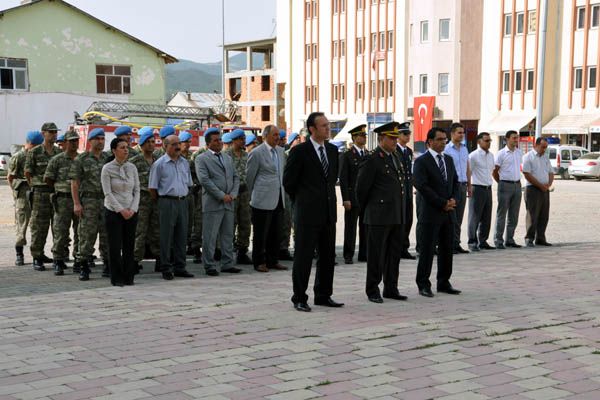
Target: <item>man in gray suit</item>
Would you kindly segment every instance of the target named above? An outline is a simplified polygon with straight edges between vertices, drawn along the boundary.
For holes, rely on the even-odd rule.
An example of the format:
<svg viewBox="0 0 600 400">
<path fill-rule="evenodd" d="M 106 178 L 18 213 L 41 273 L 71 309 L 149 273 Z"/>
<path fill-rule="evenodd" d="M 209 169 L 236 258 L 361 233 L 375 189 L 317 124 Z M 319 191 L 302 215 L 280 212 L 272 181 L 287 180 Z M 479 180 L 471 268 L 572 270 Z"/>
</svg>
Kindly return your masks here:
<svg viewBox="0 0 600 400">
<path fill-rule="evenodd" d="M 219 275 L 214 257 L 217 239 L 220 238 L 220 248 L 222 253 L 221 262 L 221 272 L 238 273 L 242 270 L 233 266 L 233 239 L 234 217 L 234 201 L 238 195 L 239 185 L 239 179 L 234 167 L 232 158 L 228 155 L 222 153 L 223 144 L 219 128 L 209 128 L 204 132 L 204 136 L 208 150 L 196 158 L 195 163 L 196 173 L 202 187 L 203 233 L 203 261 L 207 275 L 212 276 Z"/>
<path fill-rule="evenodd" d="M 252 220 L 254 232 L 252 257 L 255 270 L 262 272 L 267 272 L 271 269 L 284 270 L 288 268 L 278 263 L 279 245 L 281 241 L 280 226 L 283 222 L 284 196 L 282 181 L 284 166 L 284 149 L 278 145 L 280 138 L 279 129 L 274 125 L 267 125 L 262 132 L 263 142 L 250 153 L 247 164 L 246 182 L 251 196 L 250 203 L 252 214 Z"/>
</svg>

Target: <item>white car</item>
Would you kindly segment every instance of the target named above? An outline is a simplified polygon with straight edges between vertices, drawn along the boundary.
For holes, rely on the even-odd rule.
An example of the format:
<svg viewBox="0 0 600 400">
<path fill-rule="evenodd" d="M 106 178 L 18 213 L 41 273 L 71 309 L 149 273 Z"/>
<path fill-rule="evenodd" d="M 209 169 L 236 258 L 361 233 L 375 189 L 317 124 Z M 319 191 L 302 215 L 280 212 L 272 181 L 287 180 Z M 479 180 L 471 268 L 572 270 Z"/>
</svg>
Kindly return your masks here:
<svg viewBox="0 0 600 400">
<path fill-rule="evenodd" d="M 582 156 L 576 160 L 573 160 L 568 168 L 568 173 L 572 176 L 578 181 L 582 180 L 584 178 L 600 178 L 600 152 L 591 152 L 593 153 L 588 153 Z"/>
<path fill-rule="evenodd" d="M 549 145 L 546 151 L 550 160 L 555 175 L 560 175 L 562 179 L 570 179 L 568 169 L 572 161 L 576 160 L 583 155 L 588 153 L 589 151 L 582 147 L 570 145 Z"/>
<path fill-rule="evenodd" d="M 7 174 L 9 162 L 11 155 L 8 153 L 0 153 L 0 171 L 2 171 Z"/>
</svg>

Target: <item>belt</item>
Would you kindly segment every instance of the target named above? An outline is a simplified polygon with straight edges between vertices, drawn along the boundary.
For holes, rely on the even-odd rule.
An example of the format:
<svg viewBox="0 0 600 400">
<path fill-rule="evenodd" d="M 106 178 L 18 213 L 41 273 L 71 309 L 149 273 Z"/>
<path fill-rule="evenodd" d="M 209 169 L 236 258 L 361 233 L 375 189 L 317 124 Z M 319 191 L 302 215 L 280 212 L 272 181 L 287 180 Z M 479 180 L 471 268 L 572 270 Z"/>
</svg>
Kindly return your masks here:
<svg viewBox="0 0 600 400">
<path fill-rule="evenodd" d="M 54 189 L 50 187 L 46 186 L 33 186 L 32 190 L 35 192 L 41 192 L 50 193 L 54 192 Z"/>
<path fill-rule="evenodd" d="M 87 192 L 83 192 L 79 194 L 81 198 L 88 198 L 103 199 L 104 197 L 105 196 L 101 193 Z"/>
<path fill-rule="evenodd" d="M 159 196 L 159 198 L 163 198 L 173 200 L 183 200 L 187 199 L 187 196 L 178 196 L 162 195 L 164 196 Z"/>
<path fill-rule="evenodd" d="M 491 189 L 492 186 L 490 185 L 482 185 L 474 184 L 471 186 L 487 189 Z"/>
<path fill-rule="evenodd" d="M 516 183 L 520 184 L 522 182 L 519 180 L 514 181 L 510 180 L 501 180 L 501 182 L 509 183 L 514 184 L 518 184 Z"/>
<path fill-rule="evenodd" d="M 55 195 L 56 197 L 67 198 L 71 198 L 71 193 L 69 192 L 56 192 Z"/>
</svg>

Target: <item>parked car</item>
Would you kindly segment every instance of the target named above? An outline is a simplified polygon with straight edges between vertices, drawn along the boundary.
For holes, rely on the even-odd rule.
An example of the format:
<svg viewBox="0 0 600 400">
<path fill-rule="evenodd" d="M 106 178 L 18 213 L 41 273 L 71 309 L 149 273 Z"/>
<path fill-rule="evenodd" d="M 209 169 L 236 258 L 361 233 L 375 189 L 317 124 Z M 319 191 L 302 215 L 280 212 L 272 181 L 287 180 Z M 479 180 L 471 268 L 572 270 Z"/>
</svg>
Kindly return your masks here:
<svg viewBox="0 0 600 400">
<path fill-rule="evenodd" d="M 583 147 L 568 145 L 549 145 L 546 151 L 550 160 L 555 175 L 560 175 L 562 179 L 568 179 L 570 178 L 568 169 L 572 161 L 579 159 L 583 155 L 584 155 L 590 152 Z"/>
<path fill-rule="evenodd" d="M 11 156 L 10 153 L 0 153 L 0 171 L 4 174 L 6 174 L 8 172 L 9 162 Z"/>
<path fill-rule="evenodd" d="M 591 152 L 593 153 L 588 153 L 582 156 L 576 160 L 572 161 L 568 169 L 568 173 L 572 176 L 578 181 L 582 180 L 584 178 L 600 178 L 600 152 Z"/>
</svg>

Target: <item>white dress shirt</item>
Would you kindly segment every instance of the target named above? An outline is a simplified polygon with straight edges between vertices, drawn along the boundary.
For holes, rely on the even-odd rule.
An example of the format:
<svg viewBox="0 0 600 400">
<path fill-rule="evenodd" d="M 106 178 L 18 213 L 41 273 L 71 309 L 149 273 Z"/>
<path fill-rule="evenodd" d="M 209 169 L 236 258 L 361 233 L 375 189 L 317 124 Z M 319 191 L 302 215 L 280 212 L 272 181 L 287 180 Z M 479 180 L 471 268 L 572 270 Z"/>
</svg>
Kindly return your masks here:
<svg viewBox="0 0 600 400">
<path fill-rule="evenodd" d="M 519 148 L 515 148 L 512 152 L 506 145 L 504 148 L 500 150 L 496 156 L 495 165 L 500 167 L 499 172 L 499 176 L 500 180 L 513 181 L 520 181 L 521 177 L 520 170 L 522 159 L 522 154 Z"/>
<path fill-rule="evenodd" d="M 360 148 L 354 144 L 353 145 L 353 146 L 361 157 L 364 156 L 365 152 L 365 150 Z"/>
<path fill-rule="evenodd" d="M 492 171 L 494 170 L 495 164 L 494 155 L 488 151 L 487 152 L 480 147 L 469 154 L 469 159 L 471 170 L 471 179 L 473 185 L 491 186 L 493 182 Z"/>
<path fill-rule="evenodd" d="M 327 156 L 326 148 L 325 146 L 325 142 L 322 144 L 317 143 L 311 136 L 310 139 L 311 142 L 317 154 L 317 156 L 319 159 L 320 161 L 321 157 L 321 154 L 319 148 L 322 147 L 323 147 L 323 152 L 324 156 L 328 163 L 329 163 Z"/>
<path fill-rule="evenodd" d="M 549 183 L 550 175 L 553 171 L 550 161 L 547 155 L 539 155 L 535 149 L 531 149 L 523 158 L 523 172 L 529 173 L 543 185 L 547 184 Z M 526 185 L 529 186 L 533 185 L 527 180 Z"/>
</svg>

